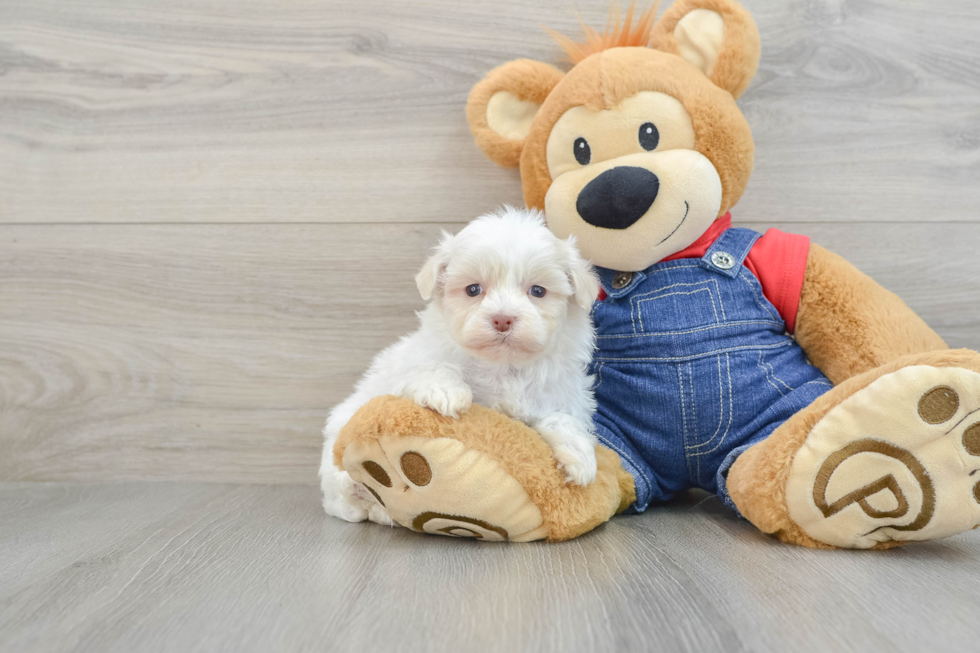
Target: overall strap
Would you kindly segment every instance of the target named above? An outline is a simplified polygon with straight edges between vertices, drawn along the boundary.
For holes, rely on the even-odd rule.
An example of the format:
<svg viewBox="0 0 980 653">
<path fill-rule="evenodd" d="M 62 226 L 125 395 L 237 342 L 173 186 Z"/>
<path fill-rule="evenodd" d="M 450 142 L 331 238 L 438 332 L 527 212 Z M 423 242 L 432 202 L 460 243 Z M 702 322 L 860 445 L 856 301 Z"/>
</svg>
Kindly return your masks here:
<svg viewBox="0 0 980 653">
<path fill-rule="evenodd" d="M 738 274 L 745 259 L 761 234 L 752 230 L 743 228 L 730 228 L 725 230 L 700 260 L 699 264 L 703 267 L 714 272 L 730 278 L 735 278 Z"/>
</svg>

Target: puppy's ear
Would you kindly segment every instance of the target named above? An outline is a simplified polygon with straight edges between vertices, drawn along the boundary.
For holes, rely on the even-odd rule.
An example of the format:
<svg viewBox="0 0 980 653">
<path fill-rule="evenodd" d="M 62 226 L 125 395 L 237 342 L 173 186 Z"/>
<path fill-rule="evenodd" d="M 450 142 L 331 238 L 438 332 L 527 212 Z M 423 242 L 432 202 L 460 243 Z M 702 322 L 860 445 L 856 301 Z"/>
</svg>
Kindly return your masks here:
<svg viewBox="0 0 980 653">
<path fill-rule="evenodd" d="M 435 251 L 425 263 L 417 275 L 415 280 L 422 299 L 428 301 L 432 298 L 439 284 L 440 278 L 448 265 L 450 248 L 453 236 L 447 232 L 443 230 L 441 240 Z"/>
<path fill-rule="evenodd" d="M 477 144 L 487 157 L 502 167 L 518 167 L 525 140 L 538 110 L 547 97 L 564 75 L 561 71 L 543 62 L 521 59 L 504 64 L 493 70 L 470 91 L 466 109 L 468 122 Z"/>
<path fill-rule="evenodd" d="M 760 56 L 760 39 L 757 27 L 750 14 L 734 0 L 677 0 L 655 25 L 650 46 L 679 56 L 697 68 L 716 85 L 728 91 L 737 99 L 748 87 L 757 70 Z"/>
<path fill-rule="evenodd" d="M 573 297 L 576 303 L 584 309 L 589 310 L 599 294 L 600 287 L 598 277 L 590 263 L 579 254 L 574 236 L 570 236 L 566 241 L 568 253 L 568 273 L 573 289 Z"/>
</svg>

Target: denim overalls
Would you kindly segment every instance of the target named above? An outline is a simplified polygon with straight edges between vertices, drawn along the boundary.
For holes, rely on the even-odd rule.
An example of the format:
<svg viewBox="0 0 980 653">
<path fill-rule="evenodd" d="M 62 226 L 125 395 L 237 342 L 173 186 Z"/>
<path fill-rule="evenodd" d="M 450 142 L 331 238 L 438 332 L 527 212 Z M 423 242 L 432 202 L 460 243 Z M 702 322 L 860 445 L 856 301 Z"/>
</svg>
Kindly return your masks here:
<svg viewBox="0 0 980 653">
<path fill-rule="evenodd" d="M 629 512 L 643 512 L 651 502 L 664 502 L 685 488 L 698 487 L 716 493 L 734 509 L 725 485 L 725 475 L 737 456 L 832 387 L 824 375 L 808 362 L 803 350 L 786 331 L 786 325 L 773 305 L 764 297 L 760 283 L 742 264 L 760 234 L 747 229 L 731 228 L 724 231 L 703 257 L 660 262 L 637 274 L 598 269 L 607 298 L 594 304 L 593 314 L 598 336 L 591 372 L 595 375 L 598 409 L 594 420 L 599 440 L 619 454 L 624 468 L 634 476 L 637 498 Z"/>
</svg>

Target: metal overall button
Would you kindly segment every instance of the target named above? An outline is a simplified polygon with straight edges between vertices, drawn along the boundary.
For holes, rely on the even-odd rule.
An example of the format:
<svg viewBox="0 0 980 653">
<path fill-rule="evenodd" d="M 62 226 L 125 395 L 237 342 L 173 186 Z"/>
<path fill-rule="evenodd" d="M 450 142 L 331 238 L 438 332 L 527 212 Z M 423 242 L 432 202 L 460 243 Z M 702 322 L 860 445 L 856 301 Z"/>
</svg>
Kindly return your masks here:
<svg viewBox="0 0 980 653">
<path fill-rule="evenodd" d="M 730 253 L 719 251 L 712 254 L 711 259 L 712 264 L 718 268 L 724 270 L 728 270 L 734 267 L 735 263 L 735 259 Z"/>
<path fill-rule="evenodd" d="M 633 280 L 634 273 L 630 272 L 619 272 L 613 277 L 612 284 L 613 288 L 617 290 L 624 288 Z"/>
</svg>

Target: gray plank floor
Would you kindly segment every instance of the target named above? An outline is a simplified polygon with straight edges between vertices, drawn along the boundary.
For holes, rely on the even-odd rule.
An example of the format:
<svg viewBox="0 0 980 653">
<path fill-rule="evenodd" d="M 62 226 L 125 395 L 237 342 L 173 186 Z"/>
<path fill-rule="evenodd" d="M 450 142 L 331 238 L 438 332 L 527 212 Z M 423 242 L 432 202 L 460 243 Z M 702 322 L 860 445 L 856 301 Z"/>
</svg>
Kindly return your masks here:
<svg viewBox="0 0 980 653">
<path fill-rule="evenodd" d="M 714 500 L 690 495 L 665 508 L 615 520 L 585 537 L 563 544 L 498 545 L 431 537 L 369 524 L 353 525 L 324 519 L 313 487 L 161 483 L 106 485 L 0 483 L 0 650 L 14 652 L 257 651 L 625 651 L 770 652 L 977 650 L 976 588 L 980 585 L 980 537 L 973 533 L 884 553 L 809 550 L 782 545 L 765 538 Z"/>
</svg>

